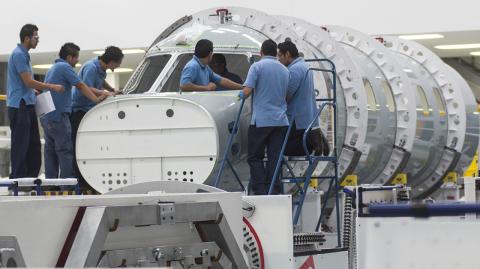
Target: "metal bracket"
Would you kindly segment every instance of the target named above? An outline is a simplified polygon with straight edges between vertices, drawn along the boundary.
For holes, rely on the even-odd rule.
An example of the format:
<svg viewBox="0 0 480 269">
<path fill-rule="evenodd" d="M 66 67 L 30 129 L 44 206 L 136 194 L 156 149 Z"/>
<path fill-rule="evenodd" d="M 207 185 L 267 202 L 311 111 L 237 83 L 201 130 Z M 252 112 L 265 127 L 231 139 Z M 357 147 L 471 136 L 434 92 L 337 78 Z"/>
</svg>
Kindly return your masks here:
<svg viewBox="0 0 480 269">
<path fill-rule="evenodd" d="M 175 207 L 173 203 L 166 203 L 164 204 L 158 204 L 158 222 L 161 224 L 175 224 Z"/>
<path fill-rule="evenodd" d="M 17 240 L 15 236 L 0 236 L 0 268 L 5 267 L 27 267 L 24 260 Z"/>
<path fill-rule="evenodd" d="M 229 226 L 218 202 L 187 202 L 181 203 L 162 202 L 152 205 L 117 206 L 101 207 L 88 207 L 84 215 L 66 262 L 65 267 L 97 267 L 105 250 L 103 249 L 109 233 L 121 233 L 122 228 L 133 229 L 144 226 L 188 223 L 195 224 L 203 236 L 204 242 L 212 242 L 218 247 L 225 258 L 218 257 L 223 262 L 229 260 L 232 266 L 223 268 L 247 268 L 243 255 Z M 132 264 L 128 261 L 135 259 L 136 263 L 146 264 L 151 259 L 143 255 L 144 251 L 136 250 L 130 252 L 128 258 L 119 259 L 119 265 Z M 182 242 L 182 246 L 175 246 L 175 252 L 164 257 L 170 257 L 177 258 L 184 257 L 186 262 L 191 261 L 191 257 L 185 257 L 185 249 L 192 246 L 196 243 Z M 203 258 L 198 254 L 207 248 L 212 255 L 211 249 L 202 245 L 195 254 L 199 258 Z M 125 249 L 116 249 L 122 253 L 129 253 L 129 247 Z M 156 259 L 160 260 L 164 258 L 159 251 Z M 151 245 L 149 257 L 153 255 L 155 251 Z M 155 247 L 161 250 L 163 247 Z M 112 224 L 115 229 L 112 230 Z"/>
</svg>

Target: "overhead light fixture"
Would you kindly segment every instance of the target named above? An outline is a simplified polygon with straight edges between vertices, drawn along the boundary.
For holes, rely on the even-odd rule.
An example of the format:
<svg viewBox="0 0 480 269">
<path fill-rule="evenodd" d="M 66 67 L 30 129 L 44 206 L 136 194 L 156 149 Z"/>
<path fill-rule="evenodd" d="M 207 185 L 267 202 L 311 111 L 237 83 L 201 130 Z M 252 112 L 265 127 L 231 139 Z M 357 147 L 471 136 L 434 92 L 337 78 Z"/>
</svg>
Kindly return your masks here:
<svg viewBox="0 0 480 269">
<path fill-rule="evenodd" d="M 113 72 L 114 73 L 126 73 L 131 72 L 134 70 L 130 68 L 116 68 Z M 109 68 L 107 71 L 107 73 L 112 73 L 112 72 Z"/>
<path fill-rule="evenodd" d="M 474 52 L 470 52 L 470 55 L 476 56 L 480 56 L 480 51 L 476 51 Z"/>
<path fill-rule="evenodd" d="M 414 35 L 402 35 L 398 37 L 400 38 L 410 40 L 418 40 L 435 39 L 439 39 L 444 38 L 444 36 L 440 34 L 416 34 Z"/>
<path fill-rule="evenodd" d="M 127 54 L 141 54 L 145 53 L 145 50 L 143 49 L 123 49 L 122 51 L 124 55 Z M 105 52 L 103 51 L 93 51 L 93 54 L 100 55 L 101 55 Z"/>
<path fill-rule="evenodd" d="M 32 67 L 36 69 L 49 69 L 54 65 L 52 64 L 39 64 L 37 65 L 33 65 Z"/>
<path fill-rule="evenodd" d="M 476 43 L 472 44 L 463 44 L 445 45 L 441 45 L 435 46 L 436 49 L 445 50 L 449 50 L 466 49 L 471 49 L 480 48 L 480 43 Z"/>
<path fill-rule="evenodd" d="M 36 69 L 49 69 L 54 65 L 52 64 L 39 64 L 37 65 L 33 65 L 32 67 Z M 78 63 L 74 66 L 77 67 L 81 67 L 81 65 L 82 64 Z"/>
</svg>

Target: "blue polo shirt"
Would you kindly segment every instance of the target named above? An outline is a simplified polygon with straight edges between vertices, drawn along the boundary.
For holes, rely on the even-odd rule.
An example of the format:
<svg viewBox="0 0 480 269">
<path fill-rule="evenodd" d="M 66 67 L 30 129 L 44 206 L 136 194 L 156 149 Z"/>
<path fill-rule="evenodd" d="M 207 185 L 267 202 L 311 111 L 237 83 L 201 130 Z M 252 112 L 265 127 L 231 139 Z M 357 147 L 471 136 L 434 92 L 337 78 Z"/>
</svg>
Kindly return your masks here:
<svg viewBox="0 0 480 269">
<path fill-rule="evenodd" d="M 287 110 L 287 114 L 290 122 L 295 121 L 296 129 L 306 129 L 315 116 L 318 110 L 316 105 L 314 87 L 313 74 L 309 71 L 309 67 L 303 58 L 298 57 L 293 62 L 289 64 L 288 68 L 290 76 L 287 92 L 287 96 L 291 98 L 288 103 Z M 319 126 L 318 122 L 313 126 L 315 127 Z"/>
<path fill-rule="evenodd" d="M 286 112 L 287 107 L 286 98 L 289 75 L 288 69 L 284 66 L 274 57 L 268 56 L 264 56 L 261 60 L 255 63 L 250 67 L 244 86 L 255 89 L 253 91 L 253 111 L 251 120 L 251 124 L 260 127 L 286 126 L 289 124 Z"/>
<path fill-rule="evenodd" d="M 221 81 L 221 77 L 213 72 L 211 68 L 207 65 L 201 63 L 198 57 L 194 56 L 185 66 L 182 71 L 180 82 L 180 85 L 184 85 L 190 83 L 197 85 L 205 86 L 212 82 L 216 84 Z"/>
<path fill-rule="evenodd" d="M 20 73 L 30 73 L 33 79 L 33 73 L 30 60 L 30 56 L 26 48 L 24 48 L 21 44 L 17 44 L 17 47 L 13 51 L 9 58 L 7 70 L 7 107 L 19 108 L 19 105 L 22 99 L 24 100 L 26 105 L 33 105 L 36 103 L 36 99 L 35 92 L 30 88 L 26 86 L 21 78 Z"/>
<path fill-rule="evenodd" d="M 93 58 L 85 63 L 81 68 L 79 72 L 79 76 L 80 80 L 84 82 L 87 86 L 95 88 L 101 90 L 103 86 L 106 76 L 106 71 L 102 69 L 98 58 Z M 72 94 L 72 112 L 82 111 L 86 112 L 92 108 L 96 103 L 85 97 L 81 91 L 75 87 L 73 87 Z"/>
<path fill-rule="evenodd" d="M 45 83 L 60 84 L 63 86 L 65 91 L 62 93 L 60 93 L 50 90 L 52 97 L 56 110 L 49 113 L 44 116 L 45 119 L 55 121 L 61 121 L 61 113 L 71 113 L 72 107 L 72 95 L 71 91 L 73 86 L 81 82 L 80 78 L 75 72 L 73 68 L 69 63 L 62 59 L 57 59 L 52 67 L 47 73 L 45 79 Z"/>
</svg>

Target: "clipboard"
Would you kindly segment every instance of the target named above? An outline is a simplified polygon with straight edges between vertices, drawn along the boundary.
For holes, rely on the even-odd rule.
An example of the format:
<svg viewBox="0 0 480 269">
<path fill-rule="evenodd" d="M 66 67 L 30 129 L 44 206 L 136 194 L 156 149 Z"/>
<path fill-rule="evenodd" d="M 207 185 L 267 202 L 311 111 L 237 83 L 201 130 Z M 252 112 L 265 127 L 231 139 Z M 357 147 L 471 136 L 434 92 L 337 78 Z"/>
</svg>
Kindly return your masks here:
<svg viewBox="0 0 480 269">
<path fill-rule="evenodd" d="M 41 117 L 55 110 L 55 107 L 50 91 L 46 91 L 36 97 L 37 99 L 35 106 L 37 117 Z"/>
</svg>

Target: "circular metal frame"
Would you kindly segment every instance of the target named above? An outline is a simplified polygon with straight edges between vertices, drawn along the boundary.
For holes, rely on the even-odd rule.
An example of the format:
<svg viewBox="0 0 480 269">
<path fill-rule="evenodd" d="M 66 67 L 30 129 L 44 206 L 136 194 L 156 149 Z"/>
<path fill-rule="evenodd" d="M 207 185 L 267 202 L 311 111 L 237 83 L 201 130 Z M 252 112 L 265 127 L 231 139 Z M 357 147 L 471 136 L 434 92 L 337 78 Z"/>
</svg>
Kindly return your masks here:
<svg viewBox="0 0 480 269">
<path fill-rule="evenodd" d="M 377 175 L 375 181 L 382 183 L 389 182 L 409 156 L 409 152 L 411 152 L 415 137 L 416 121 L 416 107 L 415 98 L 411 84 L 409 79 L 398 62 L 388 49 L 372 37 L 348 27 L 336 26 L 326 26 L 331 36 L 337 41 L 355 48 L 364 54 L 375 63 L 382 72 L 389 84 L 395 101 L 396 123 L 395 149 L 389 159 L 381 174 Z"/>
<path fill-rule="evenodd" d="M 368 123 L 367 112 L 367 101 L 363 83 L 358 71 L 353 62 L 344 49 L 322 28 L 299 19 L 285 16 L 278 16 L 283 23 L 287 23 L 300 36 L 313 47 L 317 49 L 324 57 L 333 61 L 336 67 L 338 79 L 344 92 L 346 116 L 346 127 L 344 145 L 339 155 L 339 177 L 343 178 L 349 170 L 353 171 L 359 156 L 359 149 L 364 145 L 366 136 L 366 127 Z"/>
<path fill-rule="evenodd" d="M 457 81 L 450 76 L 445 64 L 439 57 L 429 50 L 416 42 L 405 40 L 392 36 L 382 36 L 385 46 L 395 52 L 408 57 L 422 66 L 428 72 L 438 85 L 443 98 L 445 102 L 447 117 L 447 128 L 448 126 L 447 141 L 440 162 L 431 174 L 426 178 L 414 186 L 412 190 L 413 196 L 422 197 L 429 195 L 441 183 L 447 172 L 451 170 L 456 164 L 463 146 L 466 128 L 466 114 L 464 101 Z"/>
<path fill-rule="evenodd" d="M 479 115 L 477 111 L 477 105 L 475 97 L 470 87 L 463 77 L 454 69 L 446 63 L 446 68 L 452 77 L 456 79 L 461 90 L 464 98 L 465 105 L 466 111 L 466 129 L 465 138 L 460 158 L 455 168 L 455 170 L 458 174 L 463 175 L 464 171 L 470 164 L 478 148 L 479 138 L 479 125 L 480 127 Z"/>
</svg>

